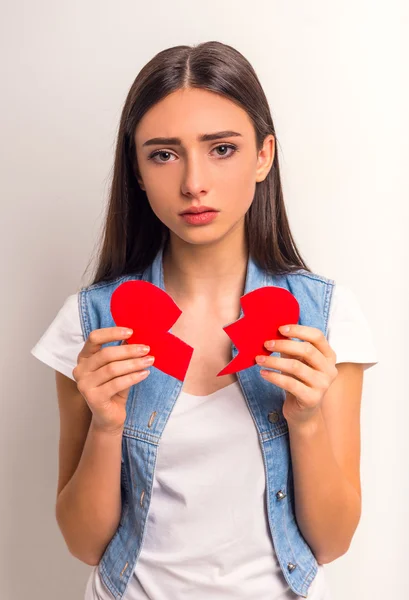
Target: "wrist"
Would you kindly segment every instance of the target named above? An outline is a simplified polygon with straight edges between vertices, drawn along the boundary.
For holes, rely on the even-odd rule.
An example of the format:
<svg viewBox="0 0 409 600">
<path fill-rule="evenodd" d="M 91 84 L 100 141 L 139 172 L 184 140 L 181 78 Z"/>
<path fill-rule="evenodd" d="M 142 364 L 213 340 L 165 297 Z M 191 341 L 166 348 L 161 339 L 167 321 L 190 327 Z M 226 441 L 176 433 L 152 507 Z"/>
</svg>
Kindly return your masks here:
<svg viewBox="0 0 409 600">
<path fill-rule="evenodd" d="M 290 431 L 296 432 L 301 434 L 310 435 L 314 435 L 321 428 L 324 423 L 323 415 L 320 406 L 314 412 L 309 414 L 308 416 L 301 419 L 292 419 L 291 417 L 287 419 L 288 426 Z"/>
<path fill-rule="evenodd" d="M 99 424 L 93 416 L 91 421 L 90 428 L 91 430 L 99 435 L 109 435 L 115 437 L 122 437 L 123 432 L 124 428 L 124 424 L 118 425 L 114 425 L 110 426 Z"/>
</svg>

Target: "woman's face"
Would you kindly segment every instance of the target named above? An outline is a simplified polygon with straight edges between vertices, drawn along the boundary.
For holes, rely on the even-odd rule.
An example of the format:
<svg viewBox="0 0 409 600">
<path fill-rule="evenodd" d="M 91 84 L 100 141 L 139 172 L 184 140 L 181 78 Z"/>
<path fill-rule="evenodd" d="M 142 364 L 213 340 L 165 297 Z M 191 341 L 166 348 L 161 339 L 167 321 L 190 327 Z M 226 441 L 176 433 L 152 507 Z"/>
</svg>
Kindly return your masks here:
<svg viewBox="0 0 409 600">
<path fill-rule="evenodd" d="M 262 150 L 257 154 L 254 126 L 246 112 L 230 100 L 212 92 L 201 89 L 188 88 L 174 92 L 159 102 L 144 115 L 135 132 L 136 153 L 139 171 L 138 182 L 146 192 L 149 203 L 156 216 L 177 236 L 188 243 L 207 243 L 217 240 L 234 229 L 244 226 L 244 217 L 254 198 L 256 183 L 266 177 L 274 157 L 274 135 L 267 136 Z M 218 211 L 216 218 L 207 224 L 191 225 L 179 215 L 184 210 L 204 205 Z M 199 140 L 205 134 L 216 134 L 213 139 Z"/>
</svg>

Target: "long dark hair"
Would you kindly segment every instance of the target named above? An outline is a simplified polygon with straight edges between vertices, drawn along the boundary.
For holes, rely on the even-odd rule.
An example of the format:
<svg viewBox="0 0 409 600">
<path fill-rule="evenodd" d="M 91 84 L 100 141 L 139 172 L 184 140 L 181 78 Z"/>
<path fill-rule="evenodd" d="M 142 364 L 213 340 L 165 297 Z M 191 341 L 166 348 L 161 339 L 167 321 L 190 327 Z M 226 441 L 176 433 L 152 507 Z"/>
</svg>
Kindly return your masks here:
<svg viewBox="0 0 409 600">
<path fill-rule="evenodd" d="M 193 46 L 177 46 L 161 51 L 142 68 L 129 90 L 122 112 L 118 131 L 112 180 L 107 211 L 101 236 L 95 273 L 91 284 L 112 280 L 123 275 L 142 272 L 153 260 L 162 243 L 166 244 L 169 238 L 169 230 L 152 211 L 145 192 L 139 185 L 137 179 L 138 169 L 134 138 L 135 129 L 144 114 L 156 103 L 169 94 L 185 87 L 205 89 L 224 96 L 241 106 L 248 114 L 254 124 L 258 151 L 262 148 L 264 138 L 272 133 L 276 140 L 274 161 L 267 176 L 263 181 L 256 183 L 256 191 L 251 205 L 245 216 L 245 226 L 249 252 L 255 261 L 268 272 L 274 274 L 288 273 L 301 269 L 310 270 L 300 255 L 290 230 L 283 197 L 277 148 L 277 140 L 268 102 L 254 69 L 243 55 L 231 46 L 215 41 L 210 41 Z"/>
</svg>

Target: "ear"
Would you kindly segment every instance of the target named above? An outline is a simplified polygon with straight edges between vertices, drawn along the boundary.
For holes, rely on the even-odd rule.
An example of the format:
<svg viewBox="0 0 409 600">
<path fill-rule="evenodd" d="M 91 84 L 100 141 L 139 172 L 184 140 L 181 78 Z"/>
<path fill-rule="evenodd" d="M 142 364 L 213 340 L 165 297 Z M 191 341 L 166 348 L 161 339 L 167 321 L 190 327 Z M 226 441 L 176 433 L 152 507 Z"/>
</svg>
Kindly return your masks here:
<svg viewBox="0 0 409 600">
<path fill-rule="evenodd" d="M 271 134 L 266 136 L 264 140 L 262 149 L 259 151 L 258 155 L 256 175 L 256 181 L 259 182 L 263 181 L 267 176 L 270 170 L 274 160 L 275 152 L 275 137 Z"/>
</svg>

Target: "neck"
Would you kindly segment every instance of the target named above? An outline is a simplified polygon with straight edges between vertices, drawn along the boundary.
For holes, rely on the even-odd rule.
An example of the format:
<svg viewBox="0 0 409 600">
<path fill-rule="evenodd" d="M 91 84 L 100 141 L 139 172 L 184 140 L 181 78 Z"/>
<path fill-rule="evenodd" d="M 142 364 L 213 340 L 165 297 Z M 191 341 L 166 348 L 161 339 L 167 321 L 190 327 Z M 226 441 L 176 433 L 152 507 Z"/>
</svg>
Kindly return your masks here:
<svg viewBox="0 0 409 600">
<path fill-rule="evenodd" d="M 248 250 L 243 231 L 242 235 L 235 233 L 211 244 L 196 244 L 188 243 L 171 234 L 169 241 L 163 255 L 163 265 L 165 289 L 178 303 L 189 302 L 214 302 L 218 304 L 224 300 L 229 300 L 242 296 L 244 289 L 248 257 Z"/>
</svg>

